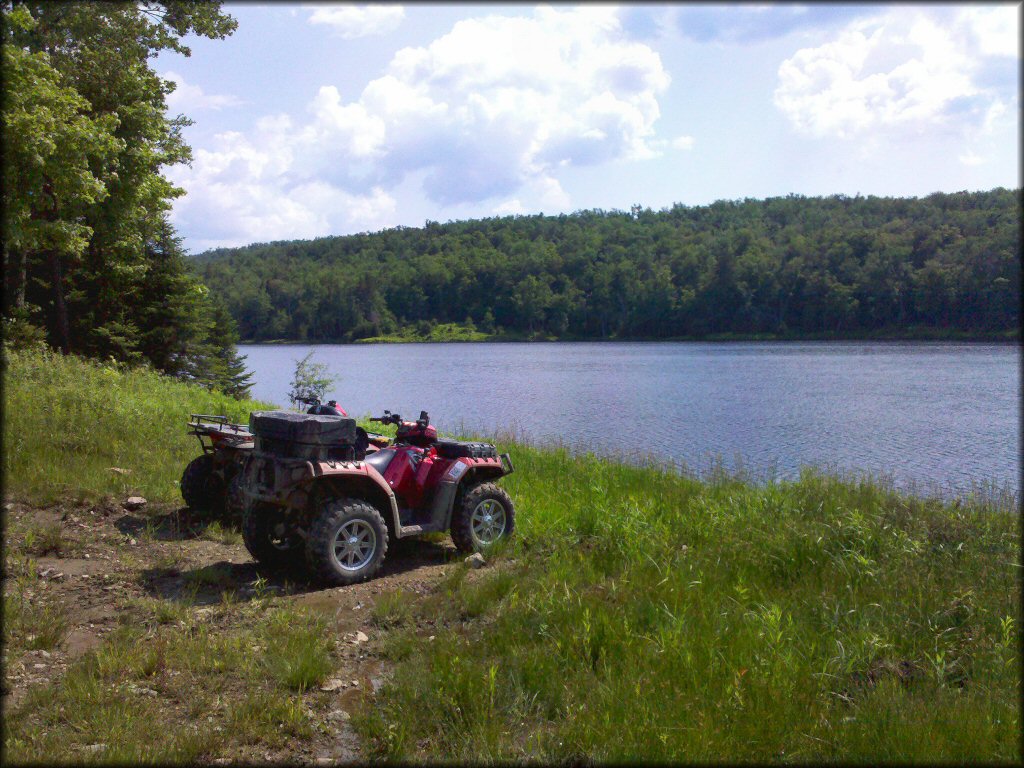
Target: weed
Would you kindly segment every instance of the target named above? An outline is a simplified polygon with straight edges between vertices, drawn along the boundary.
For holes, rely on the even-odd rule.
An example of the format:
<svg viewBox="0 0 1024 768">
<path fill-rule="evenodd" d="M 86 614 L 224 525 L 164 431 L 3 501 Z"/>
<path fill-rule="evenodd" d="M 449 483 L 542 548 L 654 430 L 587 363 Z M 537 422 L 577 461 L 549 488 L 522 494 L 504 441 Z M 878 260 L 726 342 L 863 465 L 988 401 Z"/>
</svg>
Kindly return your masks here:
<svg viewBox="0 0 1024 768">
<path fill-rule="evenodd" d="M 69 624 L 65 608 L 57 603 L 41 603 L 26 597 L 23 583 L 16 585 L 15 592 L 3 595 L 4 642 L 15 648 L 22 648 L 30 650 L 52 650 L 61 644 L 68 634 Z"/>
<path fill-rule="evenodd" d="M 201 538 L 227 545 L 233 545 L 240 544 L 242 540 L 240 531 L 228 526 L 222 525 L 220 521 L 213 521 L 202 530 Z"/>
<path fill-rule="evenodd" d="M 407 593 L 401 590 L 397 590 L 392 592 L 380 595 L 376 598 L 372 612 L 372 621 L 378 628 L 387 629 L 404 626 L 410 622 L 412 617 L 412 600 Z"/>
<path fill-rule="evenodd" d="M 324 618 L 292 610 L 281 610 L 270 619 L 265 636 L 266 650 L 262 661 L 270 673 L 287 688 L 301 692 L 323 681 L 332 669 L 330 636 Z"/>
</svg>

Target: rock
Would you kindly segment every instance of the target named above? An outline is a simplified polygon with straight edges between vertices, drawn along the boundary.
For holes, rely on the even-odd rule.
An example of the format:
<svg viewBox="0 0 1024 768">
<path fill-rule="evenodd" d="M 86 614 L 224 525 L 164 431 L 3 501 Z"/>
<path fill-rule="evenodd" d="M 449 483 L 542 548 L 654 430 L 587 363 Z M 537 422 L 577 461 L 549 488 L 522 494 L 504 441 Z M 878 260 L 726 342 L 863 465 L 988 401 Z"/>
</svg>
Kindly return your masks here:
<svg viewBox="0 0 1024 768">
<path fill-rule="evenodd" d="M 465 563 L 471 568 L 478 569 L 486 565 L 486 561 L 481 553 L 475 553 L 465 559 Z"/>
<path fill-rule="evenodd" d="M 320 691 L 326 691 L 330 692 L 338 689 L 344 687 L 344 683 L 338 679 L 330 679 L 320 686 Z"/>
<path fill-rule="evenodd" d="M 127 509 L 131 511 L 139 509 L 147 504 L 147 500 L 140 496 L 133 496 L 128 498 L 123 502 L 123 506 Z"/>
<path fill-rule="evenodd" d="M 361 631 L 357 631 L 354 638 L 353 642 L 357 644 L 368 642 L 369 639 L 367 635 Z"/>
<path fill-rule="evenodd" d="M 340 709 L 338 709 L 331 711 L 326 718 L 331 721 L 340 721 L 342 722 L 350 720 L 350 714 L 344 710 Z"/>
<path fill-rule="evenodd" d="M 84 751 L 91 752 L 99 752 L 105 750 L 108 746 L 104 743 L 97 743 L 95 744 L 87 745 L 82 748 Z"/>
<path fill-rule="evenodd" d="M 353 680 L 352 679 L 351 684 L 354 687 L 358 687 L 359 685 L 359 681 L 357 680 Z"/>
<path fill-rule="evenodd" d="M 428 638 L 428 641 L 432 641 L 435 640 L 435 636 L 434 635 L 430 635 Z"/>
<path fill-rule="evenodd" d="M 46 669 L 48 665 L 43 663 L 36 663 L 32 665 L 34 669 Z"/>
<path fill-rule="evenodd" d="M 131 470 L 118 467 L 111 467 L 107 469 L 115 474 L 124 475 L 130 474 Z"/>
<path fill-rule="evenodd" d="M 332 758 L 328 757 L 318 757 L 315 761 L 315 765 L 331 765 L 335 762 Z"/>
<path fill-rule="evenodd" d="M 130 538 L 128 542 L 130 546 L 136 546 L 138 543 L 136 539 L 134 538 Z"/>
<path fill-rule="evenodd" d="M 44 650 L 39 650 L 39 655 L 44 658 L 49 658 L 52 656 L 51 655 L 48 651 Z"/>
</svg>

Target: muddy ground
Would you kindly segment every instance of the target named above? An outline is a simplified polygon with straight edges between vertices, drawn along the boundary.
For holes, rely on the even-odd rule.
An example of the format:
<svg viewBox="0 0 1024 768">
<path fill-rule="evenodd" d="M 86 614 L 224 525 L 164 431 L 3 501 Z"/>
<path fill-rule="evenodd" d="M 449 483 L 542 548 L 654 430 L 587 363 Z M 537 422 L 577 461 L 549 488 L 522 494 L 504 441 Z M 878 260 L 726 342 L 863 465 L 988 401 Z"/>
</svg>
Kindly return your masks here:
<svg viewBox="0 0 1024 768">
<path fill-rule="evenodd" d="M 143 619 L 144 607 L 155 599 L 188 606 L 197 620 L 232 623 L 232 613 L 221 609 L 225 601 L 243 603 L 254 598 L 295 603 L 328 618 L 335 634 L 337 670 L 319 687 L 301 694 L 306 713 L 315 723 L 315 738 L 274 750 L 255 745 L 238 745 L 227 754 L 211 755 L 210 762 L 258 761 L 322 763 L 361 761 L 365 754 L 349 722 L 352 712 L 373 705 L 373 696 L 389 673 L 380 651 L 385 632 L 373 624 L 372 611 L 378 596 L 398 590 L 426 596 L 462 558 L 447 538 L 442 541 L 409 540 L 392 543 L 382 570 L 372 581 L 349 587 L 323 588 L 293 573 L 287 575 L 259 567 L 247 553 L 235 528 L 210 526 L 209 521 L 190 519 L 186 510 L 175 505 L 150 503 L 138 509 L 128 509 L 121 499 L 98 503 L 62 502 L 42 509 L 11 499 L 5 500 L 4 590 L 8 594 L 17 580 L 27 602 L 37 606 L 58 606 L 66 622 L 66 636 L 50 650 L 27 650 L 31 637 L 5 643 L 3 663 L 3 712 L 14 713 L 32 688 L 59 686 L 68 668 L 121 625 Z M 431 627 L 420 626 L 426 642 Z M 188 717 L 184 707 L 170 709 Z"/>
</svg>

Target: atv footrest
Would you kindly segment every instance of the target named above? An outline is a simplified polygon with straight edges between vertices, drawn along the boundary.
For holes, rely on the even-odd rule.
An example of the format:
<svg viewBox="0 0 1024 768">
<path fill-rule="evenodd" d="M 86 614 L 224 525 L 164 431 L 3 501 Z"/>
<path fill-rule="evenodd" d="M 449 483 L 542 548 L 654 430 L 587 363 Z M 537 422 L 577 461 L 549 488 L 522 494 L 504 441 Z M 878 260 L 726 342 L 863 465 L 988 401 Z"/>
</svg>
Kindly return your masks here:
<svg viewBox="0 0 1024 768">
<path fill-rule="evenodd" d="M 437 532 L 444 530 L 443 528 L 429 523 L 424 524 L 402 525 L 400 529 L 400 538 L 426 533 Z"/>
</svg>

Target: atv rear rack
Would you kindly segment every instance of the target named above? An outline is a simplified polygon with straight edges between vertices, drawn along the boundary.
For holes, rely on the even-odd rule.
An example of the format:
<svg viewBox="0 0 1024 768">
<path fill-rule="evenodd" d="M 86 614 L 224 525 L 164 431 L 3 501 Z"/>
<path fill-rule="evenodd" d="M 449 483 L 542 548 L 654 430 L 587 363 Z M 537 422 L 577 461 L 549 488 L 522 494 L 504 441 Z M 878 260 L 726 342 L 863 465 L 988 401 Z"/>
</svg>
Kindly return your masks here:
<svg viewBox="0 0 1024 768">
<path fill-rule="evenodd" d="M 196 436 L 199 441 L 204 453 L 213 453 L 215 442 L 228 447 L 240 447 L 247 443 L 252 443 L 254 438 L 246 425 L 231 423 L 227 416 L 219 415 L 191 414 L 187 427 L 187 433 Z"/>
</svg>

